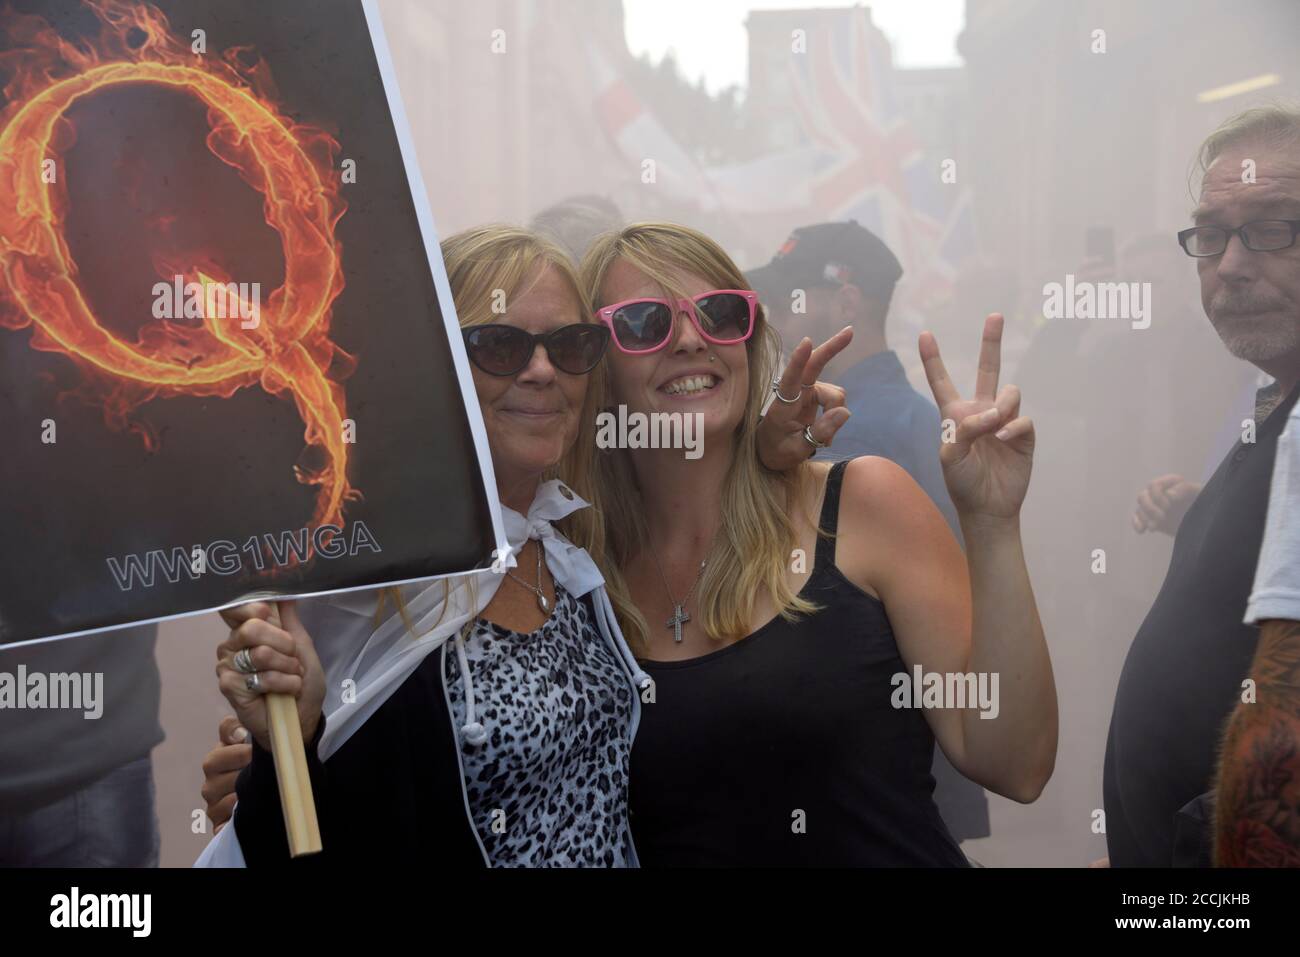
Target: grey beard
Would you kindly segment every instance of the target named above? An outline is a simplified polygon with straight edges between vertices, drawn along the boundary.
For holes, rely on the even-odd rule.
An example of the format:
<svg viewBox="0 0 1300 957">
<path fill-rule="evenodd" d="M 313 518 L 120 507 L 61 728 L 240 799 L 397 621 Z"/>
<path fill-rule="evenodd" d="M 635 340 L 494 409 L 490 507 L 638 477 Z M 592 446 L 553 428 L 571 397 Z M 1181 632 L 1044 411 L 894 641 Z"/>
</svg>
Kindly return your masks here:
<svg viewBox="0 0 1300 957">
<path fill-rule="evenodd" d="M 1287 324 L 1273 328 L 1256 330 L 1242 330 L 1232 322 L 1221 324 L 1214 321 L 1213 326 L 1229 352 L 1235 357 L 1251 362 L 1270 361 L 1300 350 L 1300 324 L 1293 320 Z"/>
</svg>

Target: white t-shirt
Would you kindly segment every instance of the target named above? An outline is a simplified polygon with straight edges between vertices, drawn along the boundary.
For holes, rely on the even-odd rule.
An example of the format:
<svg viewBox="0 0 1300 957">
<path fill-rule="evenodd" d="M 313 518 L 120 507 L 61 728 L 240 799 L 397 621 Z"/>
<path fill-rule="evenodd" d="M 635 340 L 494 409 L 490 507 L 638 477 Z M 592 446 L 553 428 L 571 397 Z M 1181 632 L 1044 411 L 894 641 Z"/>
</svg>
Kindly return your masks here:
<svg viewBox="0 0 1300 957">
<path fill-rule="evenodd" d="M 1244 621 L 1250 625 L 1266 619 L 1300 620 L 1300 402 L 1290 412 L 1285 429 L 1278 440 L 1265 531 L 1254 582 Z"/>
</svg>

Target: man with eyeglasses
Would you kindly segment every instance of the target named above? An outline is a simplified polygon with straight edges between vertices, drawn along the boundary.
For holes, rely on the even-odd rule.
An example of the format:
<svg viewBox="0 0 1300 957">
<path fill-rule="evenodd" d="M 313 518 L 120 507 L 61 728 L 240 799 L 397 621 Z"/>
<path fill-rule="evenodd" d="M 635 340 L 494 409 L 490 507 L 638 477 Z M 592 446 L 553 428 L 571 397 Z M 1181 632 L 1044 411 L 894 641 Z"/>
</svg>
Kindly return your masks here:
<svg viewBox="0 0 1300 957">
<path fill-rule="evenodd" d="M 1166 580 L 1130 648 L 1116 692 L 1105 759 L 1104 796 L 1107 840 L 1111 866 L 1209 865 L 1216 754 L 1225 721 L 1244 693 L 1259 633 L 1243 622 L 1263 535 L 1271 474 L 1279 436 L 1300 390 L 1300 124 L 1300 111 L 1264 106 L 1235 116 L 1208 137 L 1200 151 L 1202 186 L 1193 226 L 1179 233 L 1178 242 L 1197 262 L 1204 311 L 1230 353 L 1253 364 L 1276 381 L 1257 396 L 1254 441 L 1238 441 L 1200 492 L 1179 527 Z"/>
</svg>

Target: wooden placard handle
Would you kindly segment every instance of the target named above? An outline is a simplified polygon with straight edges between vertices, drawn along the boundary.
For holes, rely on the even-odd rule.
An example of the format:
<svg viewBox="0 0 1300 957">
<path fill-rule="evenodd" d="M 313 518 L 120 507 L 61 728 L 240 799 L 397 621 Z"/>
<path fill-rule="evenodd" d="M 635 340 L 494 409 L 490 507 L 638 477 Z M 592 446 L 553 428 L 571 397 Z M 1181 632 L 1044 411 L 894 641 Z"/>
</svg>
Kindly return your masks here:
<svg viewBox="0 0 1300 957">
<path fill-rule="evenodd" d="M 267 693 L 266 698 L 268 725 L 290 855 L 294 857 L 321 852 L 322 844 L 308 769 L 302 727 L 293 695 L 281 693 Z M 278 605 L 273 603 L 269 623 L 282 628 Z"/>
</svg>

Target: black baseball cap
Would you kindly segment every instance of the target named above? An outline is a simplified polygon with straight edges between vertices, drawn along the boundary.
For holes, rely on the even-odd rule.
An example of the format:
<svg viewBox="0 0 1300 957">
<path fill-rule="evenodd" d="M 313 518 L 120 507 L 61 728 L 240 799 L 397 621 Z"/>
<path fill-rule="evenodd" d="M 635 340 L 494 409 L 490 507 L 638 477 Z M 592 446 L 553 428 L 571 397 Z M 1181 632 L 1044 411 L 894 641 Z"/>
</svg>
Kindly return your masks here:
<svg viewBox="0 0 1300 957">
<path fill-rule="evenodd" d="M 854 220 L 826 223 L 796 228 L 769 264 L 747 273 L 747 278 L 762 300 L 770 302 L 789 301 L 793 289 L 829 285 L 853 284 L 869 297 L 887 299 L 904 270 L 898 259 L 882 240 Z"/>
</svg>

